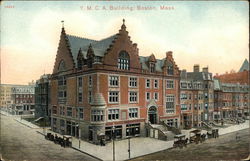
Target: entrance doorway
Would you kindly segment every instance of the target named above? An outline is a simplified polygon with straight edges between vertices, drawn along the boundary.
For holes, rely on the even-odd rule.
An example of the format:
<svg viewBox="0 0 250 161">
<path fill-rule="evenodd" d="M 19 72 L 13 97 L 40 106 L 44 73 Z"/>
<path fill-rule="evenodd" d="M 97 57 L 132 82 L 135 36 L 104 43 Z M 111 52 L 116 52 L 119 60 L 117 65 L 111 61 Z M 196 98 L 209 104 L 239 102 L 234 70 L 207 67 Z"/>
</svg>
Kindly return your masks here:
<svg viewBox="0 0 250 161">
<path fill-rule="evenodd" d="M 156 124 L 157 122 L 157 108 L 155 106 L 151 106 L 148 111 L 148 119 L 151 124 Z"/>
</svg>

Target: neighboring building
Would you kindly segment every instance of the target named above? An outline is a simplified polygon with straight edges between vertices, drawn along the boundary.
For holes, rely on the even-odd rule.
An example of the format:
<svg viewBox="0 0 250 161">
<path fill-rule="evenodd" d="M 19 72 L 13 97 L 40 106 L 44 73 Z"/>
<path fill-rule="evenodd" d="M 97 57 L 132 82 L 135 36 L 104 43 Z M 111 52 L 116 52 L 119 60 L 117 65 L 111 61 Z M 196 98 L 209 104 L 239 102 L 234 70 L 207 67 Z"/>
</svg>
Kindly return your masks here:
<svg viewBox="0 0 250 161">
<path fill-rule="evenodd" d="M 215 87 L 214 91 L 215 95 L 214 106 L 215 104 L 215 120 L 225 119 L 229 118 L 233 118 L 249 116 L 249 110 L 248 106 L 249 100 L 249 86 L 247 85 L 242 85 L 238 83 L 237 84 L 227 83 L 223 83 L 216 79 L 214 81 Z"/>
<path fill-rule="evenodd" d="M 167 52 L 165 58 L 160 60 L 155 58 L 153 54 L 148 57 L 139 56 L 139 50 L 136 44 L 131 41 L 125 26 L 124 21 L 118 33 L 104 39 L 98 41 L 74 36 L 66 34 L 64 28 L 62 28 L 60 40 L 53 71 L 51 78 L 50 108 L 52 112 L 52 120 L 51 124 L 53 131 L 64 134 L 80 137 L 84 139 L 98 143 L 98 136 L 105 134 L 108 141 L 111 137 L 112 133 L 114 129 L 116 138 L 125 138 L 129 135 L 137 135 L 146 136 L 146 126 L 148 123 L 153 124 L 159 124 L 163 121 L 170 126 L 179 127 L 180 119 L 180 105 L 179 90 L 180 72 L 174 60 L 171 52 Z"/>
<path fill-rule="evenodd" d="M 12 108 L 12 112 L 10 113 L 17 115 L 30 114 L 34 114 L 34 104 L 35 100 L 34 95 L 34 83 L 29 83 L 29 85 L 15 85 L 15 86 L 11 88 L 12 92 L 11 96 L 13 101 Z"/>
<path fill-rule="evenodd" d="M 0 87 L 1 94 L 0 97 L 0 108 L 3 110 L 9 111 L 8 110 L 11 106 L 13 102 L 11 98 L 12 93 L 11 88 L 16 85 L 8 84 L 1 84 Z"/>
<path fill-rule="evenodd" d="M 207 122 L 213 120 L 213 109 L 214 111 L 213 105 L 214 101 L 213 99 L 214 95 L 213 90 L 213 80 L 212 73 L 208 73 L 208 67 L 203 68 L 201 72 L 198 65 L 194 65 L 194 69 L 193 72 L 187 72 L 186 70 L 182 70 L 181 74 L 180 87 L 180 93 L 181 115 L 181 127 L 183 128 L 200 127 L 202 126 L 202 122 Z"/>
<path fill-rule="evenodd" d="M 48 108 L 49 104 L 49 100 L 50 96 L 49 97 L 50 91 L 50 84 L 49 77 L 50 79 L 50 74 L 45 74 L 41 76 L 40 79 L 36 81 L 35 90 L 35 117 L 38 118 L 42 117 L 43 119 L 50 120 L 50 115 Z"/>
<path fill-rule="evenodd" d="M 249 116 L 250 106 L 250 102 L 249 97 L 250 93 L 249 86 L 250 81 L 249 72 L 250 74 L 249 67 L 249 63 L 247 59 L 246 58 L 238 72 L 233 72 L 220 75 L 217 74 L 217 75 L 213 77 L 218 80 L 218 88 L 216 92 L 218 96 L 222 92 L 221 96 L 223 100 L 216 100 L 214 103 L 218 105 L 218 109 L 220 106 L 223 113 L 223 118 L 233 117 L 238 116 L 242 116 L 242 112 L 244 116 Z"/>
</svg>

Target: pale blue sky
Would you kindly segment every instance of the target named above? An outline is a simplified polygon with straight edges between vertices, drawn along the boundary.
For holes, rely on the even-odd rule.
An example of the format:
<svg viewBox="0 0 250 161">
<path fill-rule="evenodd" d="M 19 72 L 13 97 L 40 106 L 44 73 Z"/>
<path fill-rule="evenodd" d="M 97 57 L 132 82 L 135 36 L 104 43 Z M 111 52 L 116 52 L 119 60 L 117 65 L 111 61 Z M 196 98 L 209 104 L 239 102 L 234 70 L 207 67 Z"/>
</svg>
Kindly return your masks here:
<svg viewBox="0 0 250 161">
<path fill-rule="evenodd" d="M 238 70 L 244 59 L 248 57 L 248 42 L 249 24 L 248 11 L 249 7 L 247 1 L 203 1 L 195 2 L 173 1 L 168 2 L 162 1 L 158 2 L 154 1 L 149 2 L 145 1 L 134 2 L 98 1 L 91 2 L 83 1 L 69 2 L 61 1 L 57 2 L 51 1 L 35 2 L 3 2 L 1 6 L 1 37 L 2 83 L 25 83 L 30 80 L 39 78 L 44 72 L 51 73 L 53 68 L 61 27 L 61 20 L 65 20 L 65 28 L 67 33 L 98 40 L 118 32 L 122 23 L 122 18 L 126 19 L 127 30 L 129 31 L 132 41 L 138 43 L 140 55 L 149 55 L 153 53 L 160 59 L 164 57 L 166 52 L 170 50 L 174 52 L 174 57 L 180 69 L 192 70 L 193 64 L 199 63 L 202 67 L 208 65 L 210 70 L 215 73 L 223 73 L 232 69 Z M 156 7 L 156 10 L 150 11 L 141 11 L 136 10 L 132 11 L 124 10 L 117 11 L 103 10 L 93 10 L 91 11 L 83 10 L 79 7 L 93 6 L 107 7 L 111 6 L 124 6 L 135 7 L 138 5 Z M 159 10 L 162 5 L 174 7 L 174 10 Z M 9 66 L 10 62 L 18 65 L 13 66 Z M 18 80 L 15 79 L 16 75 L 20 76 Z M 14 6 L 14 8 L 6 8 L 9 6 Z M 30 69 L 27 71 L 23 69 Z"/>
</svg>

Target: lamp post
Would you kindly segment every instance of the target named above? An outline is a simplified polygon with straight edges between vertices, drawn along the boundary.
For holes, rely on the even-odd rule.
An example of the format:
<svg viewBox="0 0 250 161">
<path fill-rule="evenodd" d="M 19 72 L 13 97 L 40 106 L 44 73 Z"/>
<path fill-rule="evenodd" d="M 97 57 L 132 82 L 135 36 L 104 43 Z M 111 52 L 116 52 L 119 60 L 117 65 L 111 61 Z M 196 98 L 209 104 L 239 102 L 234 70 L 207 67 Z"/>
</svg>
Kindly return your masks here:
<svg viewBox="0 0 250 161">
<path fill-rule="evenodd" d="M 114 143 L 115 137 L 115 128 L 113 123 L 112 132 L 112 136 L 113 140 L 112 138 L 113 142 L 113 161 L 115 161 L 115 141 Z"/>
<path fill-rule="evenodd" d="M 131 152 L 130 145 L 130 140 L 131 138 L 130 133 L 130 129 L 127 129 L 127 131 L 129 134 L 128 138 L 127 136 L 128 140 L 128 150 L 129 160 L 131 155 L 130 150 Z"/>
</svg>

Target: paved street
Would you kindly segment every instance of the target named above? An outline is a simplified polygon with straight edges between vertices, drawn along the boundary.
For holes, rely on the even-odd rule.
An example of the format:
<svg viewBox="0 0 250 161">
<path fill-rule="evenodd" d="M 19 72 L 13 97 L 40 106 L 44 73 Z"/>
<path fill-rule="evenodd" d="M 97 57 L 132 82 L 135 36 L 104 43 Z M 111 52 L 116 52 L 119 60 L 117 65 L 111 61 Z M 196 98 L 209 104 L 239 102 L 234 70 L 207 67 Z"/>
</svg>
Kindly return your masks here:
<svg viewBox="0 0 250 161">
<path fill-rule="evenodd" d="M 239 160 L 247 158 L 247 157 L 249 153 L 249 144 L 250 140 L 249 133 L 249 128 L 244 130 L 223 135 L 216 139 L 210 139 L 205 141 L 205 143 L 199 144 L 190 144 L 187 148 L 179 149 L 180 148 L 166 150 L 152 154 L 133 159 L 134 161 L 145 160 L 182 160 L 180 161 L 189 160 L 200 160 L 198 161 L 205 160 Z M 236 132 L 239 137 L 240 138 L 236 140 Z"/>
<path fill-rule="evenodd" d="M 1 134 L 0 145 L 1 147 L 0 152 L 2 155 L 3 159 L 8 160 L 13 160 L 17 161 L 21 160 L 34 161 L 62 161 L 67 160 L 71 161 L 78 160 L 85 160 L 90 161 L 95 159 L 87 155 L 77 151 L 70 148 L 64 148 L 50 141 L 44 139 L 44 136 L 36 132 L 37 131 L 19 123 L 13 119 L 4 115 L 0 114 L 1 118 Z"/>
</svg>

